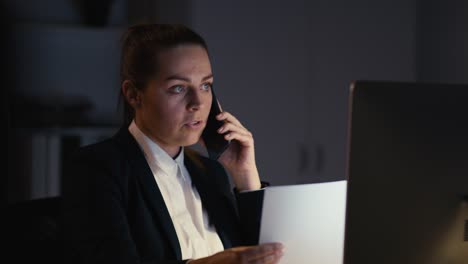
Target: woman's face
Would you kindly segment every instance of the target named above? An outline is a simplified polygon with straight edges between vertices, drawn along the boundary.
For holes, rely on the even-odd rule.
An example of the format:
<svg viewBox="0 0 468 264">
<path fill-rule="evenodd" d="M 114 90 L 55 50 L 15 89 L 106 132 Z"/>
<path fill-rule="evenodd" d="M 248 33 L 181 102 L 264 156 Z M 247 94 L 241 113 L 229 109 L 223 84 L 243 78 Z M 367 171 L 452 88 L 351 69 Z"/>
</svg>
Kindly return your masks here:
<svg viewBox="0 0 468 264">
<path fill-rule="evenodd" d="M 185 44 L 170 48 L 159 53 L 158 60 L 158 71 L 154 79 L 150 80 L 145 88 L 139 92 L 140 104 L 135 110 L 135 121 L 142 131 L 154 140 L 171 155 L 177 154 L 180 146 L 187 146 L 197 143 L 205 126 L 210 109 L 212 100 L 211 88 L 213 80 L 210 62 L 206 50 L 200 45 Z"/>
</svg>

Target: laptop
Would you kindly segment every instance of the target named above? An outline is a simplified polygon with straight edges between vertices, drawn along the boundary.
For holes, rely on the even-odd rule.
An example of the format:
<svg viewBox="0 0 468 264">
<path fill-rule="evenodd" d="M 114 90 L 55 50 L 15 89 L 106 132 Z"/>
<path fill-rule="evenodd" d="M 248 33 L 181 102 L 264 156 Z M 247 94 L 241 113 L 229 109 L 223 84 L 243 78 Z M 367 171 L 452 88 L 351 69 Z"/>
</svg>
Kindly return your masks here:
<svg viewBox="0 0 468 264">
<path fill-rule="evenodd" d="M 350 90 L 347 181 L 271 187 L 265 189 L 260 236 L 260 242 L 283 242 L 286 246 L 286 251 L 281 263 L 306 264 L 310 263 L 331 264 L 468 264 L 468 85 L 454 84 L 438 84 L 368 81 L 357 81 L 352 83 Z"/>
<path fill-rule="evenodd" d="M 286 253 L 280 263 L 307 264 L 313 263 L 330 264 L 468 264 L 468 85 L 456 84 L 440 84 L 370 81 L 357 81 L 352 83 L 350 90 L 347 179 L 343 181 L 325 183 L 270 187 L 265 190 L 259 242 L 283 242 L 286 246 Z"/>
<path fill-rule="evenodd" d="M 440 84 L 367 81 L 357 81 L 351 84 L 350 100 L 347 207 L 344 264 L 354 264 L 377 263 L 383 264 L 408 263 L 440 264 L 444 263 L 457 264 L 468 264 L 468 202 L 465 198 L 468 194 L 468 85 L 460 84 Z"/>
</svg>

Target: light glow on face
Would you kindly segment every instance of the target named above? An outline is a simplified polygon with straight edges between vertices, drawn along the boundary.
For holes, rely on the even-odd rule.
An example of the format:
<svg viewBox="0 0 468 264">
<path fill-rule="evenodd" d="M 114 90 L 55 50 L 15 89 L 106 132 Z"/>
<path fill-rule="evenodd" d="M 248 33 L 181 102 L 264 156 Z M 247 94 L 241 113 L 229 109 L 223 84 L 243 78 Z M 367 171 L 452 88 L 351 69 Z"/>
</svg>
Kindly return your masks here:
<svg viewBox="0 0 468 264">
<path fill-rule="evenodd" d="M 198 45 L 180 45 L 161 52 L 158 57 L 158 72 L 153 80 L 149 81 L 147 87 L 140 91 L 141 105 L 135 109 L 135 120 L 139 128 L 148 136 L 169 153 L 178 152 L 179 146 L 187 146 L 197 143 L 205 126 L 210 109 L 212 98 L 211 87 L 214 80 L 208 55 L 205 49 Z"/>
</svg>

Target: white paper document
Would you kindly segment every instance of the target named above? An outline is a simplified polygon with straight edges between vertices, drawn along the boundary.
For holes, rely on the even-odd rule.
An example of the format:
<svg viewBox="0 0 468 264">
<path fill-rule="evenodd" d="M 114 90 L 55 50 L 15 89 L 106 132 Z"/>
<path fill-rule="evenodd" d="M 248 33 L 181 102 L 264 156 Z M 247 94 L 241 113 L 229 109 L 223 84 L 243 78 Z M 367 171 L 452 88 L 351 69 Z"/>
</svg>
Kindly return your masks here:
<svg viewBox="0 0 468 264">
<path fill-rule="evenodd" d="M 284 255 L 279 263 L 286 264 L 343 264 L 345 228 L 346 202 L 347 181 L 337 181 L 333 182 L 269 187 L 265 189 L 260 232 L 260 243 L 275 242 L 281 242 L 285 246 Z"/>
</svg>

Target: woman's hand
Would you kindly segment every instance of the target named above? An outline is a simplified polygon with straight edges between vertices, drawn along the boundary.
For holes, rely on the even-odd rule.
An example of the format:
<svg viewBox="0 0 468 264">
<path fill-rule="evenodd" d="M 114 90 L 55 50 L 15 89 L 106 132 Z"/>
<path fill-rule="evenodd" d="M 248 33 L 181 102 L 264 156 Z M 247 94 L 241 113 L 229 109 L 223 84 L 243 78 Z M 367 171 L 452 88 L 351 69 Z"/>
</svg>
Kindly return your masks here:
<svg viewBox="0 0 468 264">
<path fill-rule="evenodd" d="M 278 243 L 269 243 L 256 246 L 242 247 L 237 247 L 225 250 L 211 256 L 199 259 L 189 261 L 188 264 L 245 264 L 250 263 L 255 264 L 271 264 L 278 263 L 283 254 L 283 246 Z"/>
<path fill-rule="evenodd" d="M 240 191 L 260 189 L 261 185 L 255 159 L 254 142 L 252 133 L 245 128 L 233 115 L 227 112 L 221 112 L 216 118 L 226 123 L 218 129 L 218 133 L 223 134 L 226 140 L 231 140 L 231 143 L 227 150 L 220 156 L 219 161 L 227 170 L 231 176 L 236 187 Z"/>
</svg>

